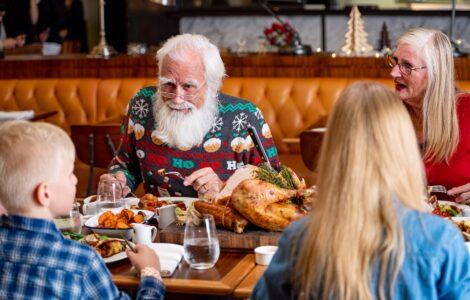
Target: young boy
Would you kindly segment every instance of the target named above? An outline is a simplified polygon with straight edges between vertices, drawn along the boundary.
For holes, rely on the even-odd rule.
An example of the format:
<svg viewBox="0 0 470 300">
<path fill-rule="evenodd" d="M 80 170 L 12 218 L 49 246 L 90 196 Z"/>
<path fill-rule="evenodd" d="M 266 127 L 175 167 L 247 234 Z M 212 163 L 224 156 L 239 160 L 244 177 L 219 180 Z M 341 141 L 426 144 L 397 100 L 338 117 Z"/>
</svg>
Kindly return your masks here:
<svg viewBox="0 0 470 300">
<path fill-rule="evenodd" d="M 32 123 L 24 121 L 13 121 L 0 124 L 0 204 L 8 213 L 0 217 L 0 299 L 129 299 L 128 295 L 119 291 L 112 281 L 110 272 L 96 251 L 84 244 L 65 239 L 53 222 L 54 217 L 69 213 L 74 201 L 77 180 L 73 172 L 75 151 L 72 141 L 62 129 L 48 123 Z M 136 254 L 128 250 L 127 255 L 141 276 L 137 298 L 162 299 L 166 290 L 159 275 L 160 266 L 159 260 L 154 251 L 146 246 L 138 245 Z"/>
</svg>

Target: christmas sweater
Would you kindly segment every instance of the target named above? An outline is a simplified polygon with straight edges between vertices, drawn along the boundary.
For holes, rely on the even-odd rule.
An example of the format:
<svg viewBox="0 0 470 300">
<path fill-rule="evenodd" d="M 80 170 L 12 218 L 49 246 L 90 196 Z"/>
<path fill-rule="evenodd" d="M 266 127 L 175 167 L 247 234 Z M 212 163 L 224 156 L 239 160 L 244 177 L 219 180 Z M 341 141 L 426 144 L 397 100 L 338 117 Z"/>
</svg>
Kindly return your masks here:
<svg viewBox="0 0 470 300">
<path fill-rule="evenodd" d="M 253 142 L 247 131 L 248 126 L 255 127 L 272 165 L 277 167 L 279 163 L 276 147 L 269 128 L 259 108 L 250 102 L 242 99 L 220 93 L 218 94 L 219 110 L 217 117 L 201 143 L 189 149 L 172 148 L 155 137 L 153 133 L 156 128 L 153 110 L 157 87 L 148 87 L 140 90 L 128 104 L 127 111 L 123 121 L 121 142 L 116 155 L 110 165 L 109 172 L 114 173 L 121 171 L 125 174 L 128 186 L 133 190 L 143 181 L 145 192 L 160 196 L 176 196 L 197 197 L 197 193 L 192 186 L 184 186 L 182 178 L 157 172 L 162 169 L 166 172 L 177 171 L 185 177 L 202 168 L 211 167 L 221 180 L 226 181 L 237 168 L 246 164 L 258 165 L 263 162 L 261 157 L 254 146 Z"/>
</svg>

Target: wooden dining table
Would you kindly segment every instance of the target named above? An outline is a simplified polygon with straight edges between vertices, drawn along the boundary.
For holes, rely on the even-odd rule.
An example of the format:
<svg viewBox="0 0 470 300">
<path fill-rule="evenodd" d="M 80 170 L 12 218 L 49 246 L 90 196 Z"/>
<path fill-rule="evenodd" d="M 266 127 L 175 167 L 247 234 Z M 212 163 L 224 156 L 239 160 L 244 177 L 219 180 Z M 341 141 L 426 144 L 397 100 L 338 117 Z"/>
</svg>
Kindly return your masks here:
<svg viewBox="0 0 470 300">
<path fill-rule="evenodd" d="M 237 298 L 246 299 L 250 297 L 255 286 L 259 279 L 264 273 L 267 268 L 267 266 L 261 265 L 256 265 L 249 273 L 240 283 L 235 289 L 232 295 Z"/>
<path fill-rule="evenodd" d="M 227 252 L 223 251 L 214 267 L 209 269 L 203 270 L 192 269 L 183 259 L 172 276 L 163 279 L 166 289 L 166 298 L 188 299 L 190 294 L 192 299 L 203 299 L 208 296 L 230 296 L 240 284 L 250 273 L 256 267 L 254 253 L 232 252 Z M 129 260 L 124 260 L 107 265 L 112 274 L 113 281 L 119 288 L 126 289 L 137 289 L 139 282 L 139 278 L 131 271 L 132 266 Z M 238 295 L 245 295 L 251 293 L 245 288 L 243 293 L 239 292 Z"/>
</svg>

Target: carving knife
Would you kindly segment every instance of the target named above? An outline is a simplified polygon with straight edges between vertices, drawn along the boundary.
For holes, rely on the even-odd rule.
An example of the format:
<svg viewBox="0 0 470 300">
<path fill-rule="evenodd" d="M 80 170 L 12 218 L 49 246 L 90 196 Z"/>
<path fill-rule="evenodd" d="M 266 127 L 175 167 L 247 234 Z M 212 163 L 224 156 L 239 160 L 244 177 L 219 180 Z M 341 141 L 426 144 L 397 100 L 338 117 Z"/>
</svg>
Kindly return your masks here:
<svg viewBox="0 0 470 300">
<path fill-rule="evenodd" d="M 252 137 L 250 138 L 252 139 L 256 149 L 265 162 L 269 169 L 272 169 L 272 167 L 268 157 L 259 137 L 257 131 L 255 127 L 251 126 L 250 125 L 247 129 L 248 134 Z"/>
</svg>

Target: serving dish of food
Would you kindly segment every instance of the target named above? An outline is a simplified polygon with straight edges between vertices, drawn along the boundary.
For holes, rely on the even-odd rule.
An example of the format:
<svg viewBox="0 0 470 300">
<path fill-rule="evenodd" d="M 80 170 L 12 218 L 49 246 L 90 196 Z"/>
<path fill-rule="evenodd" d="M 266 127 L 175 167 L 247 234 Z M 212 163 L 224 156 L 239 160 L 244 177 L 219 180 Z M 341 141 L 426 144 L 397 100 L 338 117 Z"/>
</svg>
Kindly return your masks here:
<svg viewBox="0 0 470 300">
<path fill-rule="evenodd" d="M 183 197 L 157 197 L 151 194 L 145 194 L 136 205 L 131 206 L 131 208 L 142 209 L 155 212 L 158 223 L 159 228 L 165 228 L 169 225 L 176 221 L 180 223 L 184 223 L 187 210 L 191 206 L 194 201 L 198 200 L 197 198 Z"/>
<path fill-rule="evenodd" d="M 95 233 L 106 236 L 126 239 L 130 240 L 132 238 L 133 230 L 130 224 L 135 223 L 146 223 L 155 216 L 155 213 L 147 210 L 142 210 L 119 208 L 111 209 L 96 215 L 87 220 L 84 225 Z"/>
</svg>

